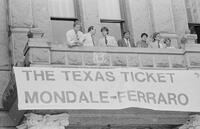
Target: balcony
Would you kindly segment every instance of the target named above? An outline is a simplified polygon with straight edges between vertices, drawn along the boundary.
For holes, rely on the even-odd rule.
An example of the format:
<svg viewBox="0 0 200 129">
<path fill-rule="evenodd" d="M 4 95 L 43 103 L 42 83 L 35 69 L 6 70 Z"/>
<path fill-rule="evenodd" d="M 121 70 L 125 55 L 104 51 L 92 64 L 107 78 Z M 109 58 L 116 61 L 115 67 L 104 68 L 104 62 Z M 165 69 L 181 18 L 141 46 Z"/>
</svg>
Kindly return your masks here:
<svg viewBox="0 0 200 129">
<path fill-rule="evenodd" d="M 104 68 L 127 67 L 133 67 L 145 69 L 172 69 L 176 70 L 195 69 L 200 69 L 200 45 L 190 44 L 186 46 L 185 50 L 179 49 L 164 49 L 132 48 L 109 48 L 87 47 L 83 47 L 69 48 L 65 45 L 56 45 L 52 43 L 47 42 L 47 40 L 40 38 L 30 38 L 24 50 L 24 54 L 25 58 L 24 63 L 20 66 L 31 67 L 73 67 Z M 54 111 L 50 110 L 32 111 L 31 112 L 43 114 L 50 113 L 55 113 L 68 112 L 70 115 L 70 124 L 73 126 L 102 126 L 108 124 L 117 126 L 137 124 L 150 125 L 179 125 L 185 123 L 191 113 L 185 112 L 175 112 L 155 111 L 144 109 L 129 108 L 131 109 L 119 110 L 106 110 L 102 111 L 98 110 L 64 110 L 60 111 L 56 110 Z M 17 111 L 16 89 L 14 75 L 13 78 L 10 82 L 4 94 L 4 98 L 3 100 L 4 106 L 8 111 L 11 117 L 16 122 L 16 126 L 18 124 L 26 111 Z"/>
<path fill-rule="evenodd" d="M 104 68 L 113 67 L 135 67 L 149 69 L 185 69 L 200 68 L 200 45 L 192 44 L 194 45 L 187 45 L 185 50 L 179 49 L 161 49 L 139 48 L 119 48 L 115 47 L 111 48 L 87 47 L 68 48 L 67 45 L 51 45 L 43 39 L 30 39 L 26 46 L 24 50 L 25 62 L 25 66 L 39 66 L 62 67 L 100 67 Z"/>
</svg>

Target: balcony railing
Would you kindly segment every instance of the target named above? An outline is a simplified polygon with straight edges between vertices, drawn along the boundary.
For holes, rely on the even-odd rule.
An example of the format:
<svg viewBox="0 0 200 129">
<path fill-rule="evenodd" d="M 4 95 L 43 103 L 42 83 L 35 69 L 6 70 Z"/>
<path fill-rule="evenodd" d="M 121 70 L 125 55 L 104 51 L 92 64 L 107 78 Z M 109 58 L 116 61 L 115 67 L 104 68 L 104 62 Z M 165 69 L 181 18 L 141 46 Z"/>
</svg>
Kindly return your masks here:
<svg viewBox="0 0 200 129">
<path fill-rule="evenodd" d="M 26 46 L 24 50 L 25 62 L 25 66 L 47 66 L 70 67 L 137 67 L 141 68 L 160 69 L 181 69 L 200 68 L 200 45 L 195 44 L 186 46 L 185 50 L 181 49 L 163 49 L 141 48 L 124 48 L 114 47 L 110 48 L 90 47 L 82 47 L 68 48 L 67 45 L 54 45 L 47 42 L 43 39 L 30 39 Z"/>
</svg>

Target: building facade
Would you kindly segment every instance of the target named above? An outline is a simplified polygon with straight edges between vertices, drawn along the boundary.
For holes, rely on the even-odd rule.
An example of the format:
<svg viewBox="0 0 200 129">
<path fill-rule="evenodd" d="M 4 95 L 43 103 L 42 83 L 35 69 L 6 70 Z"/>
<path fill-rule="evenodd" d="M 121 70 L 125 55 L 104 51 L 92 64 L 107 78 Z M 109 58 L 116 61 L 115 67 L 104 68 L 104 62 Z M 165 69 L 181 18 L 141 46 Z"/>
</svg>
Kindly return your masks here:
<svg viewBox="0 0 200 129">
<path fill-rule="evenodd" d="M 150 69 L 199 69 L 200 65 L 200 47 L 198 44 L 200 40 L 200 0 L 0 0 L 0 78 L 0 110 L 0 128 L 5 129 L 14 128 L 22 123 L 24 119 L 24 115 L 28 111 L 18 111 L 17 107 L 15 82 L 12 69 L 13 66 L 24 66 L 67 67 L 71 66 L 76 67 L 85 67 L 98 66 L 100 65 L 92 60 L 95 52 L 104 53 L 115 53 L 113 54 L 106 54 L 104 58 L 108 60 L 99 66 L 114 67 L 142 67 Z M 50 114 L 69 113 L 70 128 L 156 128 L 175 128 L 184 123 L 188 120 L 190 115 L 199 113 L 181 112 L 165 112 L 142 109 L 131 108 L 126 110 L 100 111 L 76 111 L 72 110 L 68 111 L 61 111 L 37 110 L 31 112 L 39 114 Z M 92 48 L 77 49 L 73 51 L 63 46 L 65 42 L 65 35 L 67 30 L 71 29 L 75 20 L 80 20 L 82 24 L 82 31 L 85 32 L 89 26 L 93 25 L 97 28 L 96 41 L 100 36 L 100 28 L 103 26 L 108 26 L 112 35 L 119 39 L 121 38 L 122 32 L 129 30 L 136 43 L 140 39 L 140 35 L 144 32 L 150 35 L 154 32 L 160 32 L 162 37 L 171 37 L 174 48 L 179 48 L 181 38 L 186 37 L 188 41 L 185 50 L 176 49 L 174 50 L 163 50 L 145 49 L 134 48 L 134 52 L 132 49 L 113 48 L 112 50 L 108 48 Z M 82 51 L 82 56 L 78 55 Z"/>
</svg>

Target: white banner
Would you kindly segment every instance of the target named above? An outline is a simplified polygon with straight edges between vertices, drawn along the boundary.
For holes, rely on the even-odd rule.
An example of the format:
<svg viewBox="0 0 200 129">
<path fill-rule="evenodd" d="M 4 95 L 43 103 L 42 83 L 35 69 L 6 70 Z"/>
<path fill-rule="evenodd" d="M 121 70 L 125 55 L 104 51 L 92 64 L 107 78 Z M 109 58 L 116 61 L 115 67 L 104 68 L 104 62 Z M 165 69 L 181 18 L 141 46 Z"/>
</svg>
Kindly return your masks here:
<svg viewBox="0 0 200 129">
<path fill-rule="evenodd" d="M 15 67 L 14 70 L 16 79 L 18 96 L 18 104 L 19 110 L 46 109 L 122 109 L 131 107 L 144 108 L 156 110 L 175 111 L 185 111 L 200 112 L 200 71 L 184 70 L 143 70 L 135 68 L 96 69 L 82 68 L 57 68 Z"/>
</svg>

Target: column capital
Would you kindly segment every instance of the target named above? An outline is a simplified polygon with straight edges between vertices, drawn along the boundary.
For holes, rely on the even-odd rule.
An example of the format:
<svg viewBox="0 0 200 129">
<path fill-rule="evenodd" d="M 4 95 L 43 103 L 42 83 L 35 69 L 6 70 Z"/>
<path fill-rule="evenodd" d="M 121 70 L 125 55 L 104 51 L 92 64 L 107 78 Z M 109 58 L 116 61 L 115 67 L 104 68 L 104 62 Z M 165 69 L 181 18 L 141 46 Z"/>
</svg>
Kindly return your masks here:
<svg viewBox="0 0 200 129">
<path fill-rule="evenodd" d="M 185 34 L 185 36 L 184 36 L 188 41 L 189 44 L 195 44 L 196 38 L 197 40 L 197 35 L 195 34 Z"/>
<path fill-rule="evenodd" d="M 42 115 L 31 113 L 29 113 L 24 115 L 25 116 L 25 120 L 24 120 L 23 124 L 20 125 L 16 127 L 19 129 L 65 129 L 65 127 L 69 125 L 69 115 L 66 113 L 59 114 L 55 115 L 48 115 L 50 114 Z"/>
</svg>

